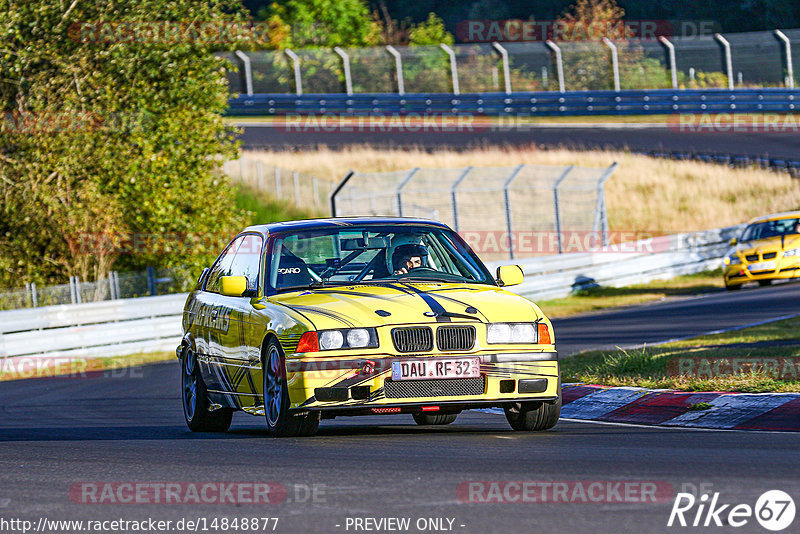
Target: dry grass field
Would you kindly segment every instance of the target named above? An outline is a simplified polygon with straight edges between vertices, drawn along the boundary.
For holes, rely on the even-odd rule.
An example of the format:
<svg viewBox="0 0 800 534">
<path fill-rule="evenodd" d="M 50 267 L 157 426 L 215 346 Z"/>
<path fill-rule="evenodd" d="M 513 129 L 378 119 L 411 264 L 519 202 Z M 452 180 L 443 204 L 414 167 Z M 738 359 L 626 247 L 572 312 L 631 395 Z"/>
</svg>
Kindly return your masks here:
<svg viewBox="0 0 800 534">
<path fill-rule="evenodd" d="M 323 179 L 338 180 L 351 169 L 363 172 L 396 170 L 417 167 L 455 168 L 469 166 L 508 166 L 522 163 L 541 165 L 574 165 L 602 168 L 616 161 L 619 167 L 607 184 L 606 191 L 611 230 L 674 233 L 734 225 L 761 214 L 800 208 L 800 182 L 784 174 L 758 169 L 733 169 L 725 166 L 698 162 L 663 160 L 624 152 L 598 151 L 539 150 L 535 148 L 488 148 L 465 152 L 446 150 L 431 152 L 420 150 L 383 150 L 366 147 L 353 147 L 342 151 L 322 149 L 313 151 L 281 152 L 249 151 L 243 156 L 249 160 L 260 160 L 266 165 L 274 165 L 311 174 Z"/>
</svg>

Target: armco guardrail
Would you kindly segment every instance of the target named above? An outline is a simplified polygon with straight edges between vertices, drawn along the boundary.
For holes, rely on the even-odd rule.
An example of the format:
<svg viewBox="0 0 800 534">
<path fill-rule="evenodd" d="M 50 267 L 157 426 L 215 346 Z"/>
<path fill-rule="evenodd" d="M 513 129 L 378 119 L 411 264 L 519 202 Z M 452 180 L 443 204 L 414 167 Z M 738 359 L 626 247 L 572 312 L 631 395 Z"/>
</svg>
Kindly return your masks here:
<svg viewBox="0 0 800 534">
<path fill-rule="evenodd" d="M 50 357 L 103 357 L 174 349 L 181 339 L 181 312 L 187 294 L 168 295 L 80 304 L 51 306 L 0 312 L 0 358 L 10 358 L 22 356 L 46 355 Z"/>
<path fill-rule="evenodd" d="M 516 261 L 522 267 L 526 277 L 524 283 L 510 289 L 533 300 L 565 297 L 582 281 L 590 279 L 602 286 L 618 287 L 686 274 L 691 274 L 719 267 L 728 248 L 730 239 L 739 235 L 744 225 L 719 229 L 660 237 L 608 247 L 609 251 L 567 254 Z M 489 263 L 492 269 L 509 261 Z"/>
<path fill-rule="evenodd" d="M 176 294 L 82 304 L 53 306 L 0 312 L 0 358 L 47 356 L 52 357 L 103 357 L 174 349 L 180 341 L 182 308 L 187 294 Z M 572 253 L 521 260 L 509 260 L 487 264 L 493 268 L 500 264 L 519 263 L 527 275 L 525 282 L 511 290 L 534 300 L 562 297 L 570 293 L 576 281 L 584 277 L 592 278 L 601 285 L 620 286 L 683 274 L 689 274 L 718 266 L 728 247 L 728 241 L 739 234 L 742 226 L 669 236 L 619 245 L 620 252 Z"/>
<path fill-rule="evenodd" d="M 753 89 L 651 90 L 543 92 L 487 93 L 454 94 L 450 93 L 381 94 L 264 94 L 240 95 L 229 100 L 228 114 L 236 116 L 337 115 L 442 115 L 459 114 L 502 116 L 545 116 L 706 113 L 792 112 L 800 109 L 800 89 L 776 88 Z"/>
</svg>

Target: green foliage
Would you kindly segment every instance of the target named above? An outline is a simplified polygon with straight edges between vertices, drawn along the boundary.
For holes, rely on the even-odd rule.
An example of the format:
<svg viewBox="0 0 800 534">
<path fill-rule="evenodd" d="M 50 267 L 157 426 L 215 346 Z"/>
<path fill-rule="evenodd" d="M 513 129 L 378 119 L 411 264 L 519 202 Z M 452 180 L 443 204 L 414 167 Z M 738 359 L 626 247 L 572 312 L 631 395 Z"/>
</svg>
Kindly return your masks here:
<svg viewBox="0 0 800 534">
<path fill-rule="evenodd" d="M 296 220 L 323 217 L 324 213 L 314 211 L 304 208 L 296 207 L 278 199 L 266 193 L 261 192 L 256 189 L 240 184 L 235 188 L 235 202 L 237 207 L 247 213 L 248 219 L 247 224 L 252 225 L 291 220 Z"/>
<path fill-rule="evenodd" d="M 220 119 L 228 97 L 224 73 L 225 62 L 212 54 L 221 47 L 238 47 L 235 39 L 207 39 L 195 32 L 169 37 L 139 33 L 133 39 L 108 21 L 135 23 L 154 21 L 204 21 L 221 27 L 245 20 L 235 0 L 220 0 L 198 3 L 191 0 L 120 0 L 113 2 L 61 2 L 54 0 L 0 0 L 0 107 L 6 115 L 0 126 L 0 249 L 0 285 L 19 287 L 23 282 L 53 283 L 75 274 L 87 280 L 101 276 L 109 269 L 140 269 L 147 266 L 195 268 L 206 264 L 243 220 L 233 207 L 233 196 L 226 179 L 215 172 L 222 160 L 236 155 L 233 134 Z M 99 21 L 89 32 L 81 21 Z"/>
<path fill-rule="evenodd" d="M 381 26 L 371 14 L 367 3 L 363 0 L 288 0 L 280 3 L 274 2 L 267 8 L 260 9 L 257 16 L 264 20 L 279 20 L 290 28 L 289 38 L 282 44 L 286 47 L 306 47 L 367 46 L 380 43 Z"/>
<path fill-rule="evenodd" d="M 454 36 L 446 30 L 443 21 L 435 13 L 431 12 L 426 20 L 412 27 L 409 32 L 409 40 L 411 45 L 436 45 L 442 44 L 452 45 L 454 42 Z"/>
</svg>

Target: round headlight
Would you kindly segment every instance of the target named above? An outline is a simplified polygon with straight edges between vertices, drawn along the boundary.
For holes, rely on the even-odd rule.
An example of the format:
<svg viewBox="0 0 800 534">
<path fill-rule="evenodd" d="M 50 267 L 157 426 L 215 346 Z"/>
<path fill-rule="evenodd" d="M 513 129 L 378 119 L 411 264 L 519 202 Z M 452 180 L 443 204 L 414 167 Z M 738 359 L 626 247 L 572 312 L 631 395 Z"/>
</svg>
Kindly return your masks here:
<svg viewBox="0 0 800 534">
<path fill-rule="evenodd" d="M 513 343 L 535 343 L 535 330 L 533 324 L 515 324 L 511 330 L 511 339 Z"/>
<path fill-rule="evenodd" d="M 728 257 L 728 264 L 740 264 L 741 260 L 738 255 L 735 254 Z"/>
<path fill-rule="evenodd" d="M 320 333 L 319 340 L 319 345 L 322 350 L 327 350 L 338 349 L 342 347 L 344 343 L 344 338 L 342 333 L 337 330 L 330 330 Z"/>
<path fill-rule="evenodd" d="M 496 323 L 489 326 L 487 333 L 487 343 L 509 343 L 511 336 L 511 329 L 510 325 L 503 323 Z"/>
<path fill-rule="evenodd" d="M 347 341 L 348 345 L 352 348 L 366 347 L 369 343 L 370 339 L 369 332 L 365 329 L 350 329 L 347 335 Z"/>
</svg>

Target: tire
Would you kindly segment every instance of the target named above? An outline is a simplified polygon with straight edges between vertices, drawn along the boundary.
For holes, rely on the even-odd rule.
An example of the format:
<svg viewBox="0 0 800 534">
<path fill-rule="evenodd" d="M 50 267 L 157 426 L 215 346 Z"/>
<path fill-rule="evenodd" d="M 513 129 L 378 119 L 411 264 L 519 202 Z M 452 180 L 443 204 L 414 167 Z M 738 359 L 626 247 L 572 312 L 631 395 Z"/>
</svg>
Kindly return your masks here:
<svg viewBox="0 0 800 534">
<path fill-rule="evenodd" d="M 435 415 L 425 414 L 413 414 L 413 418 L 417 425 L 425 426 L 434 425 L 445 425 L 453 423 L 459 414 L 439 414 Z"/>
<path fill-rule="evenodd" d="M 190 430 L 194 432 L 224 432 L 228 430 L 231 424 L 233 410 L 229 408 L 220 408 L 213 411 L 209 411 L 210 404 L 206 387 L 199 370 L 194 352 L 185 346 L 181 362 L 181 385 L 183 409 L 186 423 Z"/>
<path fill-rule="evenodd" d="M 772 284 L 772 280 L 759 280 L 758 283 L 761 287 L 769 286 Z"/>
<path fill-rule="evenodd" d="M 742 287 L 741 283 L 737 285 L 727 285 L 726 284 L 725 289 L 729 291 L 740 290 Z"/>
<path fill-rule="evenodd" d="M 538 401 L 523 403 L 510 403 L 504 406 L 505 415 L 511 427 L 517 431 L 542 431 L 550 429 L 557 423 L 560 416 L 562 401 L 560 380 L 559 379 L 558 390 L 558 398 L 554 401 L 550 402 Z"/>
<path fill-rule="evenodd" d="M 285 369 L 285 358 L 280 344 L 273 338 L 267 345 L 263 355 L 262 367 L 263 383 L 264 412 L 269 432 L 274 437 L 312 436 L 317 432 L 320 420 L 320 413 L 316 411 L 289 411 L 290 402 Z"/>
</svg>

